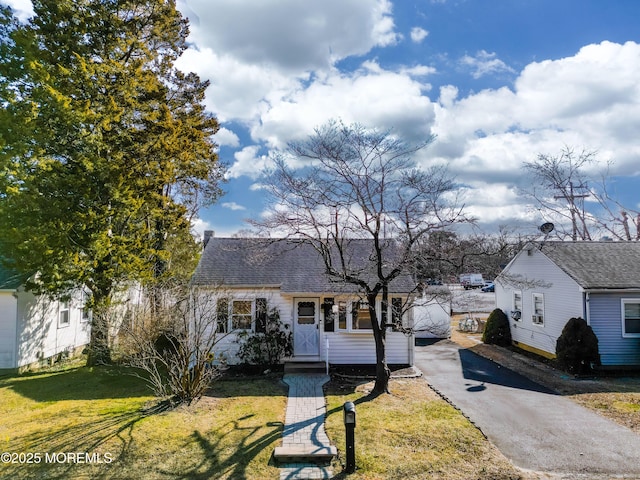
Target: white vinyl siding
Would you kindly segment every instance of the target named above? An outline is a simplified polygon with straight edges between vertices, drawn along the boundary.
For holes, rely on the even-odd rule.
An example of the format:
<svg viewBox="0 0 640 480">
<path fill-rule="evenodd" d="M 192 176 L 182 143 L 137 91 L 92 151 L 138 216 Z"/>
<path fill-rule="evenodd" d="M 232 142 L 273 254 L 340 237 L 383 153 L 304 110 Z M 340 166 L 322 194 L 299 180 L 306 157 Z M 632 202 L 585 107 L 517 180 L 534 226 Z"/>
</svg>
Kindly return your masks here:
<svg viewBox="0 0 640 480">
<path fill-rule="evenodd" d="M 583 306 L 583 293 L 576 282 L 539 250 L 534 249 L 529 256 L 526 250 L 521 251 L 500 275 L 506 277 L 502 282 L 500 276 L 496 280 L 496 306 L 506 313 L 514 309 L 514 292 L 522 291 L 522 300 L 521 321 L 508 317 L 513 341 L 555 355 L 556 341 L 567 321 L 573 317 L 586 318 Z M 534 308 L 533 293 L 542 294 L 544 300 L 543 325 L 533 323 Z"/>
<path fill-rule="evenodd" d="M 329 340 L 329 364 L 375 364 L 376 359 L 375 352 L 375 344 L 373 334 L 370 330 L 368 334 L 352 333 L 343 333 L 337 332 L 325 334 L 325 338 Z M 410 354 L 411 344 L 414 340 L 413 336 L 404 334 L 400 332 L 393 332 L 388 330 L 386 336 L 386 355 L 387 363 L 392 364 L 410 364 L 412 360 Z M 321 353 L 323 360 L 326 354 L 325 347 L 325 340 L 321 341 Z"/>
</svg>

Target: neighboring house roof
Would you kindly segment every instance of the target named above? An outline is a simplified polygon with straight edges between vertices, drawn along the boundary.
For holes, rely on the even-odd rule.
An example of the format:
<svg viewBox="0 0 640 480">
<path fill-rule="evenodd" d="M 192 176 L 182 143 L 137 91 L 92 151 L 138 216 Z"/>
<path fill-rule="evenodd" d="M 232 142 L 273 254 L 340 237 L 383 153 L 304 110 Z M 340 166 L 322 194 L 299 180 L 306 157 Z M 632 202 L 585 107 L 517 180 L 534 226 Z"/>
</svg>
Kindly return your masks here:
<svg viewBox="0 0 640 480">
<path fill-rule="evenodd" d="M 306 292 L 311 293 L 342 292 L 349 293 L 358 291 L 356 286 L 333 280 L 325 273 L 325 267 L 321 257 L 311 245 L 299 240 L 281 240 L 254 238 L 214 238 L 208 240 L 198 266 L 192 278 L 192 283 L 196 285 L 223 285 L 229 287 L 278 287 L 284 292 Z M 372 251 L 373 242 L 366 240 L 351 240 L 348 249 L 351 265 L 372 266 L 368 259 Z M 410 275 L 402 275 L 391 283 L 389 290 L 392 293 L 408 293 L 414 291 L 415 283 Z"/>
<path fill-rule="evenodd" d="M 26 279 L 22 276 L 11 270 L 5 267 L 0 264 L 0 290 L 15 290 L 23 284 Z"/>
<path fill-rule="evenodd" d="M 546 242 L 540 250 L 582 287 L 586 289 L 623 289 L 640 288 L 640 242 Z"/>
</svg>

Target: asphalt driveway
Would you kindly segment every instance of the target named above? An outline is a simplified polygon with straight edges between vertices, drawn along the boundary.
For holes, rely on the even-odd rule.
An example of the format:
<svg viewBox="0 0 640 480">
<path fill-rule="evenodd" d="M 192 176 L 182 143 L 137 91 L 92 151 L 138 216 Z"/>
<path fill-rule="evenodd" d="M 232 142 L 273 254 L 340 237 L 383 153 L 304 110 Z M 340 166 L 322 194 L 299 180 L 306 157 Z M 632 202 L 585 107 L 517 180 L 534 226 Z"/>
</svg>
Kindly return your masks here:
<svg viewBox="0 0 640 480">
<path fill-rule="evenodd" d="M 431 345 L 416 347 L 415 363 L 423 372 L 427 381 L 478 426 L 495 446 L 517 466 L 536 471 L 588 475 L 623 475 L 627 478 L 640 478 L 640 436 L 509 370 L 471 352 L 448 340 L 443 340 Z"/>
</svg>

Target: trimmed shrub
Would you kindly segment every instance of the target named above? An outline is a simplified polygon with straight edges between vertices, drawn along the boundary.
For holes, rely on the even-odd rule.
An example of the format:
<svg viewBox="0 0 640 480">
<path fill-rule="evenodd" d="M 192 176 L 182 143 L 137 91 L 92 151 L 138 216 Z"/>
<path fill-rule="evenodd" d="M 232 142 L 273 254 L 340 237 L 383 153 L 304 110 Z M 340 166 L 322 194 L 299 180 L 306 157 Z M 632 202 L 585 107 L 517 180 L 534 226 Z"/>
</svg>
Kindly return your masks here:
<svg viewBox="0 0 640 480">
<path fill-rule="evenodd" d="M 238 340 L 240 344 L 238 355 L 242 363 L 246 365 L 255 365 L 272 367 L 280 363 L 283 357 L 292 355 L 293 351 L 293 346 L 292 335 L 289 329 L 289 325 L 282 323 L 279 312 L 276 308 L 272 308 L 269 313 L 266 320 L 265 332 L 256 333 L 242 332 L 238 334 Z"/>
<path fill-rule="evenodd" d="M 556 343 L 556 354 L 558 363 L 561 368 L 572 374 L 584 374 L 592 371 L 592 365 L 600 365 L 600 358 L 598 350 L 598 339 L 590 326 L 581 318 L 571 318 L 564 327 L 561 334 Z"/>
<path fill-rule="evenodd" d="M 508 317 L 500 308 L 495 308 L 490 314 L 487 320 L 483 334 L 482 341 L 487 344 L 494 344 L 500 346 L 510 346 L 512 341 Z"/>
</svg>

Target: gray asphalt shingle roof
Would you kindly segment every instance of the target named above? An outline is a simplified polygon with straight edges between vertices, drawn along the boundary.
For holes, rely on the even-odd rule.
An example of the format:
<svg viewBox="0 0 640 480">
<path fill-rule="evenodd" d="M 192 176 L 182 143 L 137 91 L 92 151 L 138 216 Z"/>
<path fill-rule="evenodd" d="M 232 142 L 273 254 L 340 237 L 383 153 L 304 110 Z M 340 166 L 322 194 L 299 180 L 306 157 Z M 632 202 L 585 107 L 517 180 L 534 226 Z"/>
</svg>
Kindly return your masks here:
<svg viewBox="0 0 640 480">
<path fill-rule="evenodd" d="M 253 238 L 214 238 L 208 241 L 196 270 L 192 278 L 192 283 L 196 285 L 221 285 L 233 287 L 279 286 L 282 292 L 317 293 L 329 292 L 336 293 L 357 291 L 356 287 L 333 281 L 326 275 L 323 261 L 318 253 L 309 244 L 294 240 L 281 240 Z M 350 241 L 349 251 L 358 265 L 364 264 L 371 253 L 373 244 L 366 240 Z M 390 293 L 410 293 L 415 285 L 410 275 L 402 275 L 390 284 Z"/>
<path fill-rule="evenodd" d="M 552 260 L 581 286 L 587 289 L 619 289 L 640 288 L 640 242 L 548 242 L 542 248 L 542 252 Z"/>
<path fill-rule="evenodd" d="M 24 283 L 25 279 L 24 277 L 5 267 L 0 264 L 0 290 L 14 290 Z"/>
</svg>

